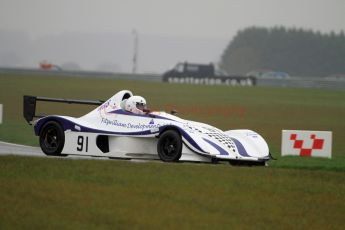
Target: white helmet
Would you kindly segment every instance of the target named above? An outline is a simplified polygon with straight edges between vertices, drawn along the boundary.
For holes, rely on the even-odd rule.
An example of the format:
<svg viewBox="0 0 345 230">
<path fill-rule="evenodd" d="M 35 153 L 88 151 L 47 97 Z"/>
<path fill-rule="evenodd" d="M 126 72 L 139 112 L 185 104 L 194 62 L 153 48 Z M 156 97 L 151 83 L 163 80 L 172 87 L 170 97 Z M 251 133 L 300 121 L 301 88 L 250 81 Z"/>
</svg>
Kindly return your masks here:
<svg viewBox="0 0 345 230">
<path fill-rule="evenodd" d="M 128 98 L 125 104 L 125 110 L 136 114 L 145 114 L 146 106 L 146 101 L 143 97 L 139 96 L 130 96 L 132 97 Z"/>
</svg>

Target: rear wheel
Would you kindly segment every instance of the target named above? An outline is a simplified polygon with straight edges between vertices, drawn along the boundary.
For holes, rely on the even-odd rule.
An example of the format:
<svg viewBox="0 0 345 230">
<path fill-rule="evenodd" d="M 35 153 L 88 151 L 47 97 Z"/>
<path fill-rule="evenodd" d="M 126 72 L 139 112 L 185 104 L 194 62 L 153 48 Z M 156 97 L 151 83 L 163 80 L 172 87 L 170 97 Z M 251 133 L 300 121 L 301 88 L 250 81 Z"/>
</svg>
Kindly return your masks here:
<svg viewBox="0 0 345 230">
<path fill-rule="evenodd" d="M 40 146 L 42 150 L 46 155 L 61 156 L 66 156 L 61 154 L 62 150 L 64 146 L 65 139 L 64 132 L 61 126 L 58 122 L 53 121 L 49 121 L 42 127 L 39 138 Z"/>
<path fill-rule="evenodd" d="M 162 161 L 169 162 L 175 162 L 179 160 L 182 154 L 182 140 L 180 135 L 177 131 L 173 130 L 168 130 L 161 134 L 161 135 L 158 141 L 157 147 L 157 151 L 159 156 Z"/>
</svg>

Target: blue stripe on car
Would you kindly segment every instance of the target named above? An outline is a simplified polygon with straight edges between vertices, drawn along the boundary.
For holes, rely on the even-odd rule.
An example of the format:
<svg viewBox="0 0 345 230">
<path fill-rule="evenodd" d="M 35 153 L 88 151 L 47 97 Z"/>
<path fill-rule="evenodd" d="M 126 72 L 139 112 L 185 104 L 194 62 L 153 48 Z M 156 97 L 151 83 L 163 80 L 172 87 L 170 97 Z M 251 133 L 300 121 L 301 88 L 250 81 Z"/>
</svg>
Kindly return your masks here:
<svg viewBox="0 0 345 230">
<path fill-rule="evenodd" d="M 203 153 L 207 153 L 205 151 L 201 149 L 201 148 L 194 140 L 189 134 L 182 129 L 178 127 L 177 127 L 180 131 L 182 135 L 186 140 L 188 142 L 195 148 L 201 152 Z"/>
<path fill-rule="evenodd" d="M 229 155 L 228 152 L 218 145 L 211 141 L 207 139 L 203 138 L 203 140 L 210 144 L 212 146 L 216 149 L 217 149 L 221 156 L 222 155 Z"/>
<path fill-rule="evenodd" d="M 239 141 L 235 138 L 231 137 L 231 138 L 234 142 L 237 148 L 240 155 L 246 157 L 251 157 L 247 152 L 241 142 Z"/>
</svg>

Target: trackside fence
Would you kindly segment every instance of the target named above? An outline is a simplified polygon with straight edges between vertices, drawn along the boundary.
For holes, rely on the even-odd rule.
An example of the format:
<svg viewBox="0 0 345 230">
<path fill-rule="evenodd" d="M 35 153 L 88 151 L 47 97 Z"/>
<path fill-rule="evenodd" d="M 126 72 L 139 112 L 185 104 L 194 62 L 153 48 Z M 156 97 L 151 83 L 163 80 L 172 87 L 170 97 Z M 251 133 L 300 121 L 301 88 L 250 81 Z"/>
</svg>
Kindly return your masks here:
<svg viewBox="0 0 345 230">
<path fill-rule="evenodd" d="M 136 80 L 156 82 L 162 82 L 163 80 L 162 76 L 158 74 L 141 74 L 119 73 L 92 71 L 76 71 L 54 70 L 45 70 L 29 68 L 0 68 L 0 75 L 11 74 L 27 76 L 55 76 L 89 78 L 102 78 L 122 80 Z M 265 78 L 257 78 L 253 84 L 245 84 L 242 82 L 234 83 L 234 81 L 230 81 L 220 82 L 227 85 L 234 86 L 254 85 L 258 86 L 271 87 L 311 88 L 338 90 L 345 90 L 345 80 L 328 79 L 313 77 L 292 77 L 287 79 Z M 171 79 L 170 83 L 187 84 L 202 84 L 219 85 L 217 79 L 210 79 L 201 81 L 201 80 L 179 79 Z"/>
</svg>

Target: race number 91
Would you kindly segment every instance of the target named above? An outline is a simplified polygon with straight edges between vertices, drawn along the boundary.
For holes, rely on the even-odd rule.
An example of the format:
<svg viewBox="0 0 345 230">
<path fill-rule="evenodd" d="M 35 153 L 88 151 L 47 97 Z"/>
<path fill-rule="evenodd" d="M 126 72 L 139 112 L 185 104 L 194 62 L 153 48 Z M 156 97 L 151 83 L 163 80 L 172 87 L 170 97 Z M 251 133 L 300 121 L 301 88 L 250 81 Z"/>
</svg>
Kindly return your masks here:
<svg viewBox="0 0 345 230">
<path fill-rule="evenodd" d="M 82 152 L 85 148 L 85 152 L 88 152 L 88 137 L 84 138 L 84 136 L 78 136 L 77 143 L 77 151 L 78 151 Z"/>
</svg>

